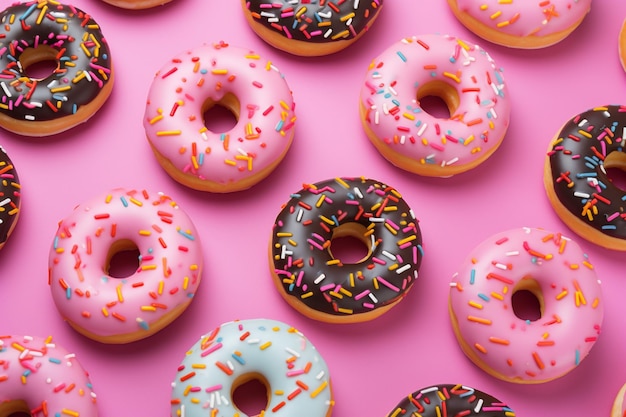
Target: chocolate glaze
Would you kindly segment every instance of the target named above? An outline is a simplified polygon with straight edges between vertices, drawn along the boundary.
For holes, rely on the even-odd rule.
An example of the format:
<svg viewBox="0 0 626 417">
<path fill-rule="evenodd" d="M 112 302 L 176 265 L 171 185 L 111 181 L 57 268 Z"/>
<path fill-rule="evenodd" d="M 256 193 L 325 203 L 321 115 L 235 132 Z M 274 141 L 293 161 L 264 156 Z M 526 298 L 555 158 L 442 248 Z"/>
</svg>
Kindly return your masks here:
<svg viewBox="0 0 626 417">
<path fill-rule="evenodd" d="M 355 10 L 355 1 L 343 0 L 322 0 L 311 2 L 295 2 L 288 0 L 252 0 L 247 2 L 248 8 L 255 20 L 265 26 L 280 33 L 287 38 L 303 41 L 320 43 L 343 40 L 353 38 L 363 31 L 368 29 L 369 25 L 383 5 L 384 0 L 361 0 Z"/>
<path fill-rule="evenodd" d="M 17 220 L 19 213 L 21 198 L 21 188 L 18 176 L 13 164 L 5 150 L 0 145 L 0 248 L 6 242 L 14 224 Z"/>
<path fill-rule="evenodd" d="M 626 239 L 626 220 L 625 203 L 626 193 L 612 183 L 605 170 L 605 161 L 611 154 L 624 152 L 622 136 L 626 127 L 626 107 L 611 105 L 589 110 L 573 117 L 563 127 L 554 143 L 550 147 L 548 154 L 553 184 L 557 198 L 570 212 L 591 227 L 609 236 L 621 239 Z"/>
<path fill-rule="evenodd" d="M 0 111 L 17 120 L 50 120 L 73 114 L 83 105 L 90 103 L 100 92 L 104 84 L 110 81 L 111 69 L 111 59 L 107 42 L 103 37 L 98 25 L 88 14 L 73 6 L 52 4 L 46 1 L 31 1 L 26 3 L 18 3 L 5 9 L 0 15 L 0 82 Z M 58 52 L 57 59 L 58 67 L 51 75 L 34 83 L 25 73 L 20 62 L 20 58 L 26 49 L 43 48 L 47 46 Z"/>
<path fill-rule="evenodd" d="M 515 412 L 504 403 L 488 394 L 467 386 L 459 385 L 444 384 L 421 389 L 404 398 L 387 416 L 416 416 L 427 417 L 454 416 L 459 415 L 477 417 L 515 417 Z"/>
<path fill-rule="evenodd" d="M 272 269 L 282 280 L 284 292 L 317 311 L 332 315 L 346 315 L 370 312 L 400 299 L 412 286 L 417 276 L 422 257 L 422 242 L 420 229 L 412 211 L 395 189 L 372 179 L 359 178 L 353 179 L 341 178 L 328 180 L 305 186 L 288 201 L 276 219 L 271 242 Z M 343 263 L 333 257 L 328 248 L 338 227 L 354 226 L 359 224 L 370 242 L 374 242 L 366 259 L 356 263 Z M 348 232 L 351 237 L 359 238 Z"/>
</svg>

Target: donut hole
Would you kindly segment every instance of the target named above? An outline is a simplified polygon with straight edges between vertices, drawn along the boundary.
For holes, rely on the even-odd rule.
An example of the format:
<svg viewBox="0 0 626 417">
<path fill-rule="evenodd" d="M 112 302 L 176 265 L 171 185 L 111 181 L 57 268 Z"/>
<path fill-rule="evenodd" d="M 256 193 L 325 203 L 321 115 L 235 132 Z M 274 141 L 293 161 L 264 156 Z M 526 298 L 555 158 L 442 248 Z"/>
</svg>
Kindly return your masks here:
<svg viewBox="0 0 626 417">
<path fill-rule="evenodd" d="M 109 249 L 104 270 L 107 275 L 113 278 L 127 278 L 133 275 L 139 267 L 140 263 L 140 252 L 136 244 L 132 241 L 128 239 L 125 239 L 114 242 Z"/>
<path fill-rule="evenodd" d="M 435 80 L 424 84 L 418 88 L 417 95 L 417 101 L 421 109 L 433 117 L 440 119 L 450 119 L 456 112 L 460 103 L 460 98 L 457 89 L 450 85 L 442 81 Z"/>
<path fill-rule="evenodd" d="M 606 157 L 604 163 L 604 167 L 608 180 L 616 187 L 623 191 L 626 191 L 626 154 L 622 152 L 611 152 Z"/>
<path fill-rule="evenodd" d="M 215 101 L 212 99 L 207 99 L 202 106 L 203 120 L 205 127 L 210 131 L 214 133 L 223 133 L 232 130 L 238 122 L 241 110 L 239 101 L 235 95 L 231 93 L 227 93 L 221 100 Z"/>
<path fill-rule="evenodd" d="M 237 379 L 233 385 L 231 396 L 234 406 L 245 415 L 250 416 L 258 416 L 269 406 L 270 389 L 268 381 L 261 375 L 256 373 L 243 375 Z"/>
<path fill-rule="evenodd" d="M 358 264 L 368 259 L 371 254 L 371 240 L 365 235 L 368 230 L 365 226 L 358 223 L 346 223 L 337 227 L 333 230 L 328 249 L 330 255 L 333 259 L 338 260 L 343 264 Z"/>
<path fill-rule="evenodd" d="M 539 283 L 531 278 L 527 277 L 521 280 L 520 280 L 513 290 L 511 297 L 512 308 L 515 316 L 522 320 L 531 322 L 539 320 L 543 316 L 544 308 L 544 301 L 542 292 Z"/>
<path fill-rule="evenodd" d="M 22 72 L 29 78 L 40 81 L 49 77 L 56 72 L 59 67 L 59 62 L 57 58 L 58 51 L 47 45 L 41 45 L 35 48 L 30 47 L 25 49 L 19 57 L 19 62 L 22 68 Z"/>
<path fill-rule="evenodd" d="M 0 417 L 32 417 L 30 409 L 25 401 L 21 400 L 12 400 L 7 402 L 0 404 Z"/>
</svg>

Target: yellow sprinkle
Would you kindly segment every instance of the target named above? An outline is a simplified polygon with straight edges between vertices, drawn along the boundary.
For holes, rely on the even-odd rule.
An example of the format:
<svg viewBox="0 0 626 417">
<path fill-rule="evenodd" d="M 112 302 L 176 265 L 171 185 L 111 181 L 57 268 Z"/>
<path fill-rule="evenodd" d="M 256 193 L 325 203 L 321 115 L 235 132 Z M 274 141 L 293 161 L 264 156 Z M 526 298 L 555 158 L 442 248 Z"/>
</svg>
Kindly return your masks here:
<svg viewBox="0 0 626 417">
<path fill-rule="evenodd" d="M 451 79 L 457 83 L 461 83 L 461 81 L 459 77 L 455 74 L 453 74 L 449 72 L 444 72 L 443 75 Z"/>
<path fill-rule="evenodd" d="M 272 341 L 268 341 L 258 347 L 262 350 L 264 350 L 270 347 L 272 343 L 270 342 Z"/>
<path fill-rule="evenodd" d="M 396 242 L 398 246 L 402 246 L 404 244 L 414 240 L 417 238 L 416 235 L 412 235 Z"/>
<path fill-rule="evenodd" d="M 331 37 L 334 40 L 339 39 L 345 37 L 349 35 L 349 31 L 347 30 L 345 30 L 338 33 Z"/>
<path fill-rule="evenodd" d="M 183 132 L 180 130 L 172 130 L 168 131 L 157 131 L 156 134 L 158 136 L 172 136 L 179 135 Z"/>
<path fill-rule="evenodd" d="M 353 18 L 355 15 L 355 13 L 353 12 L 341 17 L 340 20 L 342 22 L 344 22 L 348 20 Z"/>
<path fill-rule="evenodd" d="M 66 91 L 71 90 L 71 86 L 67 85 L 65 86 L 64 86 L 53 88 L 50 89 L 50 92 L 54 93 Z"/>
<path fill-rule="evenodd" d="M 468 316 L 467 318 L 469 321 L 481 324 L 489 325 L 493 324 L 491 320 L 478 317 L 474 316 Z"/>
<path fill-rule="evenodd" d="M 335 181 L 341 185 L 345 188 L 348 189 L 350 188 L 349 184 L 345 182 L 342 178 L 335 178 Z"/>
</svg>

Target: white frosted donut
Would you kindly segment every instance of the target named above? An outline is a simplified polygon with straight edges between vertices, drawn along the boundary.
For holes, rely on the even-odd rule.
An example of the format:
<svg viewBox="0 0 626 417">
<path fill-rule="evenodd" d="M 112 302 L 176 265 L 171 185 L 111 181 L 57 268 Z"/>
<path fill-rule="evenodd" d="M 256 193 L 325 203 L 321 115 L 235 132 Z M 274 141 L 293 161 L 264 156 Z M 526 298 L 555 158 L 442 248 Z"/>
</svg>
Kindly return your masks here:
<svg viewBox="0 0 626 417">
<path fill-rule="evenodd" d="M 71 326 L 89 338 L 107 343 L 125 343 L 148 337 L 163 328 L 181 314 L 191 302 L 200 282 L 203 262 L 201 245 L 195 226 L 185 212 L 167 195 L 145 191 L 128 190 L 119 188 L 97 196 L 79 205 L 59 223 L 49 254 L 49 283 L 54 301 L 60 313 Z M 109 275 L 111 259 L 117 254 L 135 249 L 139 254 L 137 269 L 132 275 L 118 279 Z"/>
<path fill-rule="evenodd" d="M 600 284 L 593 265 L 577 243 L 560 234 L 536 228 L 520 228 L 499 233 L 485 240 L 471 251 L 454 276 L 450 291 L 449 305 L 453 328 L 463 351 L 478 366 L 497 378 L 516 383 L 542 383 L 561 377 L 574 369 L 589 353 L 600 334 L 604 309 Z M 538 305 L 537 317 L 525 317 L 515 311 L 517 305 L 513 298 L 521 291 L 527 291 L 535 297 Z M 522 311 L 525 304 L 521 302 L 517 309 Z"/>
<path fill-rule="evenodd" d="M 255 379 L 260 381 L 266 386 L 268 403 L 262 416 L 330 417 L 334 403 L 328 366 L 312 343 L 301 333 L 291 326 L 276 320 L 264 319 L 251 319 L 225 323 L 203 336 L 187 352 L 177 371 L 173 386 L 171 405 L 171 416 L 184 417 L 209 416 L 245 416 L 233 401 L 233 392 L 241 385 Z"/>
<path fill-rule="evenodd" d="M 360 112 L 362 124 L 367 136 L 384 157 L 398 167 L 420 175 L 439 177 L 448 177 L 476 167 L 493 154 L 500 145 L 508 128 L 510 119 L 510 102 L 507 88 L 501 70 L 487 52 L 478 46 L 449 35 L 428 34 L 403 39 L 391 45 L 370 63 L 360 94 Z M 444 101 L 449 110 L 449 117 L 437 117 L 424 110 L 422 100 L 427 97 L 436 97 Z"/>
<path fill-rule="evenodd" d="M 211 192 L 231 192 L 247 189 L 269 175 L 285 156 L 292 143 L 296 118 L 293 97 L 284 77 L 272 63 L 251 50 L 220 43 L 212 45 L 203 45 L 183 52 L 168 60 L 155 76 L 148 94 L 144 120 L 146 136 L 159 163 L 168 174 L 177 181 L 193 189 Z M 225 132 L 213 132 L 206 127 L 203 113 L 217 105 L 229 109 L 238 122 Z"/>
<path fill-rule="evenodd" d="M 12 335 L 8 336 L 0 336 L 0 416 L 26 415 L 31 416 L 97 417 L 98 413 L 95 394 L 89 376 L 78 361 L 76 355 L 53 342 L 51 337 L 46 338 Z"/>
</svg>

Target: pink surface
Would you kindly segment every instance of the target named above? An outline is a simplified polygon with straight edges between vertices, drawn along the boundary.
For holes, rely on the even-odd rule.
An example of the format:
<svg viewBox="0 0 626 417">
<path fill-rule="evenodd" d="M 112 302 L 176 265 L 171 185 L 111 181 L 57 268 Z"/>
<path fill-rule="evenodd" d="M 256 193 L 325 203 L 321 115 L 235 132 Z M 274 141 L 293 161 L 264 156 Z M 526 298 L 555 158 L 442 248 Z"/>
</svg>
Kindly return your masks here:
<svg viewBox="0 0 626 417">
<path fill-rule="evenodd" d="M 508 50 L 477 39 L 453 18 L 445 2 L 388 1 L 372 31 L 345 52 L 324 58 L 303 59 L 278 52 L 259 39 L 246 25 L 238 1 L 177 0 L 153 11 L 127 12 L 94 0 L 76 0 L 74 4 L 91 13 L 102 27 L 111 46 L 117 79 L 110 100 L 88 124 L 56 137 L 32 139 L 1 132 L 0 139 L 18 169 L 23 187 L 23 214 L 11 239 L 0 253 L 0 333 L 53 335 L 56 342 L 77 353 L 83 366 L 90 371 L 102 416 L 161 416 L 169 414 L 170 383 L 185 352 L 201 335 L 229 319 L 266 317 L 295 325 L 315 344 L 330 365 L 336 401 L 334 417 L 385 416 L 406 394 L 426 386 L 443 383 L 463 383 L 479 388 L 509 403 L 519 415 L 608 416 L 615 395 L 626 379 L 626 363 L 623 359 L 626 279 L 621 269 L 623 254 L 599 248 L 573 235 L 550 208 L 542 183 L 544 155 L 551 137 L 568 117 L 593 106 L 625 103 L 625 76 L 617 56 L 617 35 L 626 13 L 626 2 L 595 1 L 585 21 L 567 40 L 547 49 L 535 51 Z M 605 315 L 603 332 L 590 354 L 575 371 L 554 382 L 529 387 L 498 381 L 471 364 L 455 342 L 447 311 L 447 298 L 452 275 L 471 248 L 490 235 L 519 226 L 540 227 L 570 235 L 587 251 L 603 284 Z M 102 345 L 82 337 L 60 319 L 47 287 L 47 258 L 57 224 L 77 204 L 105 190 L 119 186 L 160 190 L 172 195 L 194 220 L 204 245 L 205 269 L 197 297 L 185 314 L 165 330 L 144 341 L 122 346 Z M 425 252 L 419 279 L 403 303 L 373 322 L 356 325 L 331 325 L 311 321 L 290 308 L 281 298 L 270 281 L 267 252 L 270 229 L 282 203 L 305 182 L 314 182 L 332 177 L 361 175 L 387 182 L 401 191 L 421 221 Z M 251 48 L 268 57 L 283 72 L 293 91 L 298 119 L 294 143 L 285 160 L 269 178 L 249 191 L 228 195 L 213 195 L 190 190 L 172 181 L 153 158 L 142 127 L 145 99 L 153 74 L 167 59 L 187 48 L 219 40 Z M 431 32 L 448 33 L 482 45 L 503 68 L 512 101 L 512 124 L 500 149 L 481 167 L 451 179 L 422 178 L 397 169 L 382 158 L 364 136 L 358 116 L 358 93 L 370 59 L 402 37 Z"/>
</svg>

